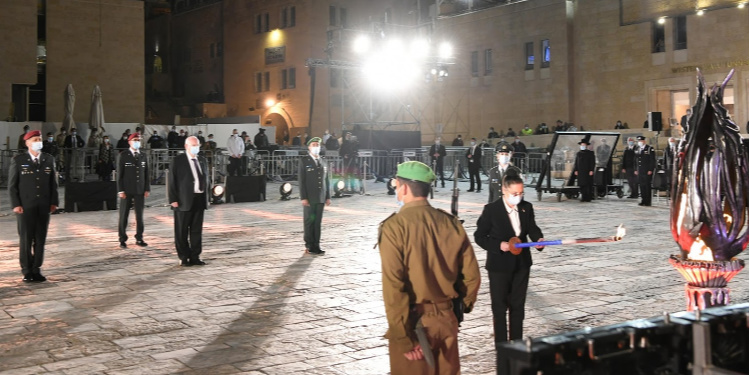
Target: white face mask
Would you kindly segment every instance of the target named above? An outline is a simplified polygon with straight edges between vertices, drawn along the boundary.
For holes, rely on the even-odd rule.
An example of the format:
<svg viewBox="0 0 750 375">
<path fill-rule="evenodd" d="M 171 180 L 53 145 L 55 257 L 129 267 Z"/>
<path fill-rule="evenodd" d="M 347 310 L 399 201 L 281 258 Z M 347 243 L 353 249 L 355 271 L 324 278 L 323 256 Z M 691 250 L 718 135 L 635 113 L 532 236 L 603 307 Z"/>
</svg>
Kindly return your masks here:
<svg viewBox="0 0 750 375">
<path fill-rule="evenodd" d="M 320 146 L 311 146 L 310 149 L 311 154 L 315 155 L 319 155 L 320 150 Z"/>
<path fill-rule="evenodd" d="M 587 146 L 583 145 L 581 145 L 580 148 L 580 150 L 586 150 L 587 148 Z"/>
<path fill-rule="evenodd" d="M 499 154 L 497 158 L 499 164 L 504 165 L 509 163 L 511 158 L 510 157 L 509 155 L 505 154 Z"/>
<path fill-rule="evenodd" d="M 476 144 L 477 143 L 473 141 L 469 143 L 472 145 L 470 146 L 475 146 Z"/>
<path fill-rule="evenodd" d="M 53 142 L 54 140 L 54 138 L 52 137 L 48 137 L 48 142 Z"/>
<path fill-rule="evenodd" d="M 195 157 L 200 151 L 200 146 L 190 146 L 190 151 L 189 149 L 190 154 L 194 155 Z"/>
<path fill-rule="evenodd" d="M 633 146 L 634 144 L 634 142 L 630 141 L 627 142 L 628 146 Z"/>
<path fill-rule="evenodd" d="M 141 146 L 140 141 L 135 141 L 132 143 L 132 147 L 134 150 L 138 150 L 140 147 Z"/>
<path fill-rule="evenodd" d="M 111 141 L 108 139 L 104 139 L 105 144 L 106 143 L 109 143 Z"/>
<path fill-rule="evenodd" d="M 519 196 L 509 195 L 507 198 L 507 203 L 510 205 L 515 206 L 519 204 L 522 201 L 523 197 L 524 196 Z"/>
<path fill-rule="evenodd" d="M 440 143 L 439 139 L 438 141 L 437 139 L 435 142 L 436 145 L 439 145 Z"/>
<path fill-rule="evenodd" d="M 645 142 L 638 142 L 638 144 L 641 148 L 642 147 L 645 145 Z"/>
<path fill-rule="evenodd" d="M 36 152 L 42 150 L 43 146 L 43 142 L 32 142 L 31 147 L 32 150 Z"/>
</svg>

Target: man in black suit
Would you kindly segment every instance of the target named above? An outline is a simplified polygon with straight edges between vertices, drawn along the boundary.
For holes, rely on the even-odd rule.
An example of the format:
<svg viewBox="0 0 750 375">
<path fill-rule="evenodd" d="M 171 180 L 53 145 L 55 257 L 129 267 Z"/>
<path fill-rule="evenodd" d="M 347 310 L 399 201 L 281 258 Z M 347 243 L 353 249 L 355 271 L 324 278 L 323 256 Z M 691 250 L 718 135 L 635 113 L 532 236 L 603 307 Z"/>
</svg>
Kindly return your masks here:
<svg viewBox="0 0 750 375">
<path fill-rule="evenodd" d="M 78 135 L 76 128 L 71 128 L 71 133 L 66 137 L 64 142 L 65 156 L 65 160 L 66 164 L 65 169 L 65 181 L 67 182 L 71 181 L 71 177 L 82 179 L 83 165 L 82 166 L 83 158 L 83 150 L 79 150 L 84 147 L 85 143 L 82 137 Z"/>
<path fill-rule="evenodd" d="M 260 128 L 257 134 L 255 135 L 254 140 L 255 146 L 256 146 L 258 150 L 267 150 L 269 146 L 269 142 L 268 137 L 265 133 L 265 129 L 264 128 Z"/>
<path fill-rule="evenodd" d="M 39 282 L 46 281 L 45 277 L 41 275 L 40 269 L 43 263 L 45 242 L 51 213 L 55 212 L 59 203 L 54 157 L 41 152 L 43 145 L 40 131 L 36 130 L 25 133 L 24 141 L 28 151 L 14 157 L 10 163 L 8 189 L 12 206 L 17 218 L 20 241 L 20 263 L 24 277 L 23 282 Z"/>
<path fill-rule="evenodd" d="M 622 161 L 622 166 L 621 171 L 624 175 L 628 183 L 630 192 L 627 198 L 631 199 L 635 199 L 639 197 L 637 177 L 635 174 L 635 141 L 631 136 L 627 140 L 627 145 L 623 152 Z"/>
<path fill-rule="evenodd" d="M 576 158 L 574 166 L 574 174 L 577 178 L 577 183 L 580 188 L 581 198 L 581 202 L 591 202 L 592 198 L 594 179 L 594 173 L 596 165 L 596 160 L 594 152 L 588 149 L 589 143 L 588 139 L 584 138 L 579 143 L 580 151 L 576 154 Z"/>
<path fill-rule="evenodd" d="M 470 179 L 470 188 L 467 192 L 471 192 L 475 191 L 475 179 L 477 188 L 476 191 L 477 193 L 481 192 L 481 183 L 480 172 L 482 168 L 481 162 L 482 156 L 482 148 L 478 146 L 476 138 L 471 138 L 470 146 L 467 150 L 466 155 L 468 162 L 468 167 Z"/>
<path fill-rule="evenodd" d="M 634 172 L 637 177 L 641 196 L 640 206 L 651 206 L 651 187 L 653 174 L 656 164 L 656 154 L 652 146 L 646 144 L 645 137 L 643 136 L 637 136 L 638 146 L 635 151 L 635 159 Z"/>
<path fill-rule="evenodd" d="M 121 248 L 128 248 L 126 243 L 128 237 L 126 233 L 130 208 L 134 207 L 136 219 L 136 245 L 144 247 L 149 245 L 143 241 L 143 233 L 144 229 L 143 218 L 143 213 L 145 198 L 149 197 L 150 191 L 149 170 L 147 157 L 144 153 L 140 151 L 141 145 L 141 138 L 139 133 L 135 132 L 128 137 L 129 149 L 120 154 L 117 171 L 117 181 L 120 200 L 119 215 L 119 240 Z"/>
<path fill-rule="evenodd" d="M 503 198 L 486 205 L 477 223 L 477 228 L 474 234 L 475 242 L 488 252 L 486 263 L 490 284 L 490 290 L 496 346 L 506 341 L 522 339 L 524 309 L 532 259 L 529 248 L 523 248 L 519 255 L 510 254 L 509 240 L 515 236 L 525 243 L 530 238 L 534 241 L 543 241 L 543 235 L 536 223 L 532 204 L 522 200 L 524 191 L 523 180 L 517 175 L 508 174 L 503 181 Z M 506 310 L 509 314 L 510 328 L 509 333 L 506 321 Z M 537 250 L 543 250 L 542 246 L 537 246 Z M 502 367 L 498 363 L 498 370 Z"/>
<path fill-rule="evenodd" d="M 318 137 L 313 137 L 308 143 L 309 154 L 305 156 L 300 160 L 299 167 L 299 181 L 300 197 L 303 207 L 304 240 L 307 253 L 318 255 L 322 255 L 326 252 L 320 248 L 321 225 L 324 207 L 331 204 L 327 165 L 321 156 L 320 158 L 320 144 L 322 140 Z"/>
<path fill-rule="evenodd" d="M 196 137 L 192 136 L 186 139 L 184 145 L 185 153 L 174 157 L 170 165 L 168 199 L 174 212 L 175 242 L 177 251 L 181 266 L 201 266 L 207 264 L 199 258 L 202 251 L 202 229 L 204 212 L 208 207 L 208 200 L 209 180 L 206 160 L 198 154 L 200 150 L 200 143 Z"/>
<path fill-rule="evenodd" d="M 429 152 L 434 170 L 434 172 L 440 179 L 441 183 L 441 187 L 445 187 L 444 177 L 443 172 L 444 167 L 443 162 L 446 152 L 445 146 L 441 144 L 441 138 L 436 136 L 435 142 L 430 148 Z"/>
</svg>

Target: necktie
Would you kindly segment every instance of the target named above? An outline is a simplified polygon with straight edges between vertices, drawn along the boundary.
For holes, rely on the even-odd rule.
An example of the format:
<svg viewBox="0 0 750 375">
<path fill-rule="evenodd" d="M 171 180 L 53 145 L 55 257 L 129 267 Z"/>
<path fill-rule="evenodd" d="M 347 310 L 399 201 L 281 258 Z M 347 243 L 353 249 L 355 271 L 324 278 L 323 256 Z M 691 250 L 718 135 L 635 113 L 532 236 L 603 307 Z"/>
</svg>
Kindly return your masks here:
<svg viewBox="0 0 750 375">
<path fill-rule="evenodd" d="M 199 165 L 197 159 L 192 159 L 192 160 L 194 164 L 199 181 L 199 190 L 202 192 L 206 191 L 205 190 L 205 180 L 202 173 Z"/>
<path fill-rule="evenodd" d="M 34 158 L 33 161 L 34 167 L 37 168 L 38 168 L 39 164 L 39 162 L 38 158 Z"/>
</svg>

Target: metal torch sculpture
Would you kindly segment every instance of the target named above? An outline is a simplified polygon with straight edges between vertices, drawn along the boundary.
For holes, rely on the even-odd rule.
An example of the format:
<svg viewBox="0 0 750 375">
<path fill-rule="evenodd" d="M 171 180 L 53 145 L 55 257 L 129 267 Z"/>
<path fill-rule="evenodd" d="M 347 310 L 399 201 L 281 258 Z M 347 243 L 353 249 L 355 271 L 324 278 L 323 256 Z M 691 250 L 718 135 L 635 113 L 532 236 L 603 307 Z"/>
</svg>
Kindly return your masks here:
<svg viewBox="0 0 750 375">
<path fill-rule="evenodd" d="M 674 159 L 672 178 L 670 217 L 672 235 L 682 250 L 680 256 L 672 255 L 669 262 L 688 280 L 685 287 L 688 311 L 729 304 L 729 289 L 726 284 L 744 268 L 744 261 L 733 258 L 748 247 L 747 217 L 748 213 L 748 173 L 747 156 L 742 146 L 739 128 L 730 118 L 723 104 L 724 89 L 734 73 L 733 69 L 719 87 L 715 85 L 708 91 L 702 74 L 698 71 L 698 93 L 688 127 L 678 147 L 679 153 Z"/>
</svg>

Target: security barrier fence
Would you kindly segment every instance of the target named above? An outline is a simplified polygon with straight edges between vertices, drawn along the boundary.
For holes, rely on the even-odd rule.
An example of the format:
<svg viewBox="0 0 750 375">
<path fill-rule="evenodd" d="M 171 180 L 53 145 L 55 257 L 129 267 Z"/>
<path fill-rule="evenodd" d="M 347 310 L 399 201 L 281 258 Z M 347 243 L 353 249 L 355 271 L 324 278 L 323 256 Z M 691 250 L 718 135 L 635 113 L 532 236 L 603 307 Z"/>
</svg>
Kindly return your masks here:
<svg viewBox="0 0 750 375">
<path fill-rule="evenodd" d="M 407 161 L 417 160 L 434 167 L 428 146 L 414 149 L 376 150 L 360 150 L 357 157 L 350 158 L 342 156 L 336 151 L 326 151 L 324 156 L 333 179 L 341 178 L 385 181 L 395 175 L 398 164 Z M 271 151 L 259 150 L 247 150 L 241 160 L 240 175 L 267 175 L 271 181 L 293 181 L 297 179 L 300 159 L 308 153 L 306 148 L 289 148 Z M 56 163 L 60 184 L 64 185 L 66 181 L 95 181 L 101 179 L 97 174 L 97 164 L 99 160 L 99 149 L 91 148 L 80 148 L 76 149 L 61 149 L 56 157 Z M 141 149 L 148 157 L 151 184 L 166 184 L 166 172 L 173 157 L 183 152 L 183 149 Z M 468 161 L 466 157 L 467 147 L 446 147 L 446 155 L 443 160 L 443 174 L 446 179 L 453 180 L 455 172 L 454 167 L 458 164 L 458 179 L 468 179 Z M 201 150 L 201 155 L 207 158 L 213 183 L 222 183 L 227 173 L 230 157 L 224 148 L 213 150 Z M 513 164 L 521 168 L 529 182 L 541 172 L 546 156 L 545 152 L 530 152 L 513 156 Z M 6 187 L 8 171 L 12 157 L 27 150 L 0 150 L 0 187 Z M 494 148 L 483 148 L 482 165 L 482 173 L 487 177 L 491 168 L 496 164 Z M 115 150 L 115 168 L 119 159 L 119 150 Z M 110 179 L 115 180 L 114 171 Z"/>
</svg>

